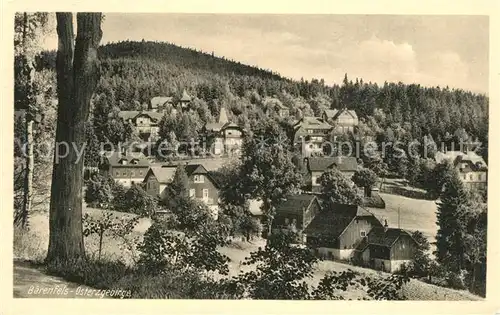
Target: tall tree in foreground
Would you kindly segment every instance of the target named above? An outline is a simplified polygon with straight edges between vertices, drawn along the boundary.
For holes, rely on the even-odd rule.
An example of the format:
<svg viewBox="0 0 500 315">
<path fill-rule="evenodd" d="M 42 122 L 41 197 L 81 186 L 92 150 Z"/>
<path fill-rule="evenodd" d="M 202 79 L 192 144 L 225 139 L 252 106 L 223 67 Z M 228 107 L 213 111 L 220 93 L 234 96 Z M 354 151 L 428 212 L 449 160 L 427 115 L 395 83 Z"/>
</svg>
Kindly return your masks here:
<svg viewBox="0 0 500 315">
<path fill-rule="evenodd" d="M 437 216 L 437 224 L 439 227 L 436 237 L 436 245 L 437 249 L 436 254 L 437 261 L 448 268 L 451 272 L 458 272 L 465 268 L 465 233 L 461 219 L 468 207 L 469 201 L 469 194 L 455 171 L 444 183 L 444 187 L 438 207 Z"/>
<path fill-rule="evenodd" d="M 49 229 L 50 233 L 47 262 L 68 261 L 85 257 L 82 228 L 82 205 L 83 159 L 79 159 L 77 151 L 84 149 L 85 139 L 85 123 L 88 119 L 90 108 L 90 100 L 98 83 L 99 75 L 99 61 L 97 55 L 97 49 L 102 36 L 101 25 L 102 13 L 77 13 L 77 30 L 76 43 L 74 39 L 72 13 L 57 13 L 58 50 L 56 63 L 57 77 L 58 107 L 56 138 L 56 146 L 51 191 Z M 62 144 L 66 144 L 65 149 L 61 150 Z"/>
</svg>

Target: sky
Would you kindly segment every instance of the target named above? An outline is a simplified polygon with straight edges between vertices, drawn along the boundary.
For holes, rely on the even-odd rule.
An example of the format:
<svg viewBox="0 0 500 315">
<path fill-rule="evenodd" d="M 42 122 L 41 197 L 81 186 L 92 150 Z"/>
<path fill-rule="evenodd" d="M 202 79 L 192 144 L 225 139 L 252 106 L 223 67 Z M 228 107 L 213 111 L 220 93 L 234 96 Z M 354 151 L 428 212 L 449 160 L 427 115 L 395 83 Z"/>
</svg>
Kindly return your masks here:
<svg viewBox="0 0 500 315">
<path fill-rule="evenodd" d="M 191 47 L 248 64 L 275 71 L 286 77 L 297 79 L 323 78 L 327 84 L 341 83 L 346 72 L 351 79 L 359 78 L 380 84 L 387 82 L 417 83 L 427 86 L 446 86 L 488 94 L 489 46 L 489 22 L 487 16 L 428 15 L 414 16 L 392 15 L 280 15 L 220 14 L 169 14 L 165 13 L 143 14 L 106 13 L 102 27 L 103 35 L 102 43 L 124 40 L 142 40 L 165 41 L 185 47 Z M 53 34 L 45 39 L 46 48 L 57 48 L 57 36 Z"/>
</svg>

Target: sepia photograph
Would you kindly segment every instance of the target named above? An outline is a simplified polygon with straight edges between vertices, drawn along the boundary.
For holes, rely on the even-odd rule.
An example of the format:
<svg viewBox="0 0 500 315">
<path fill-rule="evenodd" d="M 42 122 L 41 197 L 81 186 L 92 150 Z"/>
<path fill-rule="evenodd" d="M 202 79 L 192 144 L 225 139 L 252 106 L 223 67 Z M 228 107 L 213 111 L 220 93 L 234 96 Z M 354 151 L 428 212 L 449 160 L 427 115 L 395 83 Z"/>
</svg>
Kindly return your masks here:
<svg viewBox="0 0 500 315">
<path fill-rule="evenodd" d="M 13 29 L 13 286 L 13 299 L 181 299 L 214 300 L 484 301 L 487 293 L 487 234 L 488 230 L 490 19 L 484 15 L 271 14 L 87 12 L 17 12 L 11 17 Z"/>
</svg>

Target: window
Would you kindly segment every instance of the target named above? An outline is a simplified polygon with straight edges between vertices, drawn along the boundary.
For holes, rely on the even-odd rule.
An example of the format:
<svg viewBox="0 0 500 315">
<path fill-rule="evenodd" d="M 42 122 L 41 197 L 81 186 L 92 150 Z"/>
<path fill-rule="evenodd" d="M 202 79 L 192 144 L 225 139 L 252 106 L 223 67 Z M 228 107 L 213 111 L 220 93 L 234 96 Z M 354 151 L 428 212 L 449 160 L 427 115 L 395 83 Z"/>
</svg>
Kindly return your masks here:
<svg viewBox="0 0 500 315">
<path fill-rule="evenodd" d="M 288 227 L 289 223 L 289 219 L 287 218 L 285 218 L 285 225 L 287 225 Z"/>
<path fill-rule="evenodd" d="M 130 176 L 134 177 L 132 176 L 134 176 L 134 172 L 132 169 L 130 172 Z"/>
<path fill-rule="evenodd" d="M 141 169 L 139 172 L 140 177 L 141 176 L 143 175 L 143 171 Z"/>
<path fill-rule="evenodd" d="M 126 176 L 126 171 L 124 171 L 122 172 L 123 176 Z"/>
<path fill-rule="evenodd" d="M 473 173 L 472 175 L 471 173 L 469 177 L 472 182 L 473 179 Z"/>
<path fill-rule="evenodd" d="M 307 132 L 311 134 L 314 133 L 314 130 L 310 129 L 308 129 Z"/>
<path fill-rule="evenodd" d="M 203 199 L 208 199 L 209 194 L 208 193 L 208 189 L 203 189 Z"/>
<path fill-rule="evenodd" d="M 189 192 L 189 197 L 194 197 L 195 195 L 195 189 L 190 189 Z"/>
<path fill-rule="evenodd" d="M 119 171 L 116 171 L 115 174 L 115 176 L 119 176 Z"/>
<path fill-rule="evenodd" d="M 362 237 L 366 237 L 366 231 L 362 230 L 360 232 L 360 236 Z"/>
<path fill-rule="evenodd" d="M 204 183 L 204 179 L 203 175 L 194 175 L 194 182 L 197 183 Z"/>
</svg>

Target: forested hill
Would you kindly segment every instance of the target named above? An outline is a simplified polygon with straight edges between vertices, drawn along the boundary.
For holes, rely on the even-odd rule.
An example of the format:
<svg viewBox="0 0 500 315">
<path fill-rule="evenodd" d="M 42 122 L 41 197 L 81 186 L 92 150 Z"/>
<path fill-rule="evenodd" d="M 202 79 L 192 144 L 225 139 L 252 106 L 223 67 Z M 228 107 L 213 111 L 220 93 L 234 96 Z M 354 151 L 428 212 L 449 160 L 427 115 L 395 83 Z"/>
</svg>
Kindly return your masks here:
<svg viewBox="0 0 500 315">
<path fill-rule="evenodd" d="M 362 132 L 376 136 L 390 128 L 396 130 L 396 134 L 417 139 L 429 134 L 437 142 L 457 133 L 479 139 L 483 143 L 487 140 L 488 124 L 488 97 L 467 91 L 440 87 L 424 87 L 416 84 L 388 83 L 379 86 L 346 76 L 342 85 L 327 86 L 321 78 L 308 81 L 286 79 L 273 72 L 246 65 L 207 53 L 180 47 L 168 43 L 124 41 L 101 46 L 102 73 L 95 97 L 95 103 L 100 109 L 118 107 L 122 110 L 136 109 L 147 104 L 155 96 L 180 96 L 184 89 L 193 97 L 195 112 L 182 121 L 194 127 L 176 131 L 178 137 L 188 136 L 184 132 L 193 133 L 206 122 L 214 120 L 222 106 L 227 107 L 231 119 L 246 127 L 250 127 L 262 119 L 264 109 L 269 103 L 280 102 L 289 107 L 295 119 L 305 115 L 319 115 L 323 109 L 345 107 L 356 110 L 363 122 L 361 126 Z M 49 64 L 54 64 L 53 54 Z"/>
<path fill-rule="evenodd" d="M 132 41 L 126 41 L 122 42 L 106 44 L 100 48 L 100 53 L 102 58 L 117 59 L 124 58 L 154 60 L 191 69 L 204 70 L 223 75 L 242 75 L 257 76 L 263 78 L 279 80 L 283 79 L 278 74 L 268 70 L 257 68 L 258 67 L 243 64 L 237 61 L 229 60 L 224 57 L 215 56 L 212 52 L 204 52 L 199 50 L 181 47 L 170 43 L 165 43 L 145 41 L 140 42 Z"/>
</svg>

